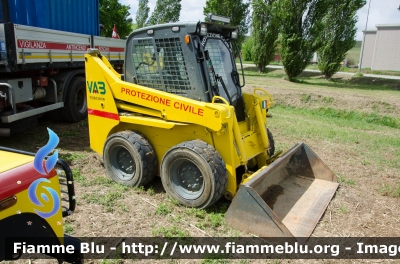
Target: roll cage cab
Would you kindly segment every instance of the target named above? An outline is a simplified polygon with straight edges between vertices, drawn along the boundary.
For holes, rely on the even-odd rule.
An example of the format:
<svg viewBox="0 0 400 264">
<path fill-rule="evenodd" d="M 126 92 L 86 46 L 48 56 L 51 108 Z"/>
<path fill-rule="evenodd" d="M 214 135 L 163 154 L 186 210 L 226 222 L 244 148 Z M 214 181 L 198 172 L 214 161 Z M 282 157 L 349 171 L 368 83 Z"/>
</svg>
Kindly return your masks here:
<svg viewBox="0 0 400 264">
<path fill-rule="evenodd" d="M 219 96 L 225 99 L 230 105 L 234 106 L 237 118 L 239 122 L 244 120 L 244 106 L 241 89 L 244 85 L 244 72 L 241 72 L 242 78 L 240 78 L 235 61 L 236 56 L 240 57 L 235 40 L 237 36 L 237 27 L 209 22 L 177 22 L 146 27 L 133 32 L 127 40 L 127 57 L 125 61 L 125 81 L 183 96 L 200 101 L 211 102 L 214 96 Z"/>
</svg>

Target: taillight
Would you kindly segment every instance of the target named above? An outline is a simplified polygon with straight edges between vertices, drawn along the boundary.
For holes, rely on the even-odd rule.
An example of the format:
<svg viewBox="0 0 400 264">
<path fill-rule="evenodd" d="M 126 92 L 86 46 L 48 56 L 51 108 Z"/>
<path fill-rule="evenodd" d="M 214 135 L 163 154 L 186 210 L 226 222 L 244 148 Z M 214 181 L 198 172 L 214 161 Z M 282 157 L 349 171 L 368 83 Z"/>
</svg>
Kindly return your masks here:
<svg viewBox="0 0 400 264">
<path fill-rule="evenodd" d="M 10 196 L 12 197 L 8 197 L 0 201 L 0 211 L 2 211 L 6 209 L 11 207 L 17 203 L 17 197 L 15 196 Z"/>
</svg>

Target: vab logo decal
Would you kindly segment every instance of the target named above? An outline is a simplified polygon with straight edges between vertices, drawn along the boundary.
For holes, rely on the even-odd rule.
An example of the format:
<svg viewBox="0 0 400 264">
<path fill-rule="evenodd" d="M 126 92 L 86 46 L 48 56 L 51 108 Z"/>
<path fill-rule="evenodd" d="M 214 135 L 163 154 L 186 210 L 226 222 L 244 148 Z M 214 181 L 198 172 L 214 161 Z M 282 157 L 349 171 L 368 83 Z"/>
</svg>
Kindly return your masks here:
<svg viewBox="0 0 400 264">
<path fill-rule="evenodd" d="M 36 209 L 34 209 L 37 214 L 43 218 L 49 218 L 53 216 L 57 213 L 60 208 L 60 199 L 56 191 L 52 188 L 45 186 L 40 187 L 43 188 L 49 193 L 51 198 L 49 200 L 49 196 L 45 193 L 44 192 L 40 193 L 41 198 L 47 203 L 53 202 L 53 206 L 50 212 L 42 212 Z M 43 182 L 50 182 L 50 180 L 44 178 L 40 178 L 40 179 L 35 180 L 30 186 L 28 190 L 28 195 L 32 203 L 36 205 L 36 206 L 43 207 L 44 205 L 40 202 L 38 198 L 37 191 L 39 184 Z"/>
<path fill-rule="evenodd" d="M 106 87 L 104 82 L 92 82 L 87 81 L 87 85 L 89 92 L 90 93 L 103 95 L 106 94 Z"/>
<path fill-rule="evenodd" d="M 45 161 L 45 157 L 55 149 L 59 142 L 59 137 L 51 130 L 47 128 L 49 135 L 49 140 L 47 144 L 40 149 L 35 156 L 34 161 L 34 166 L 35 170 L 44 175 L 47 175 L 54 167 L 57 162 L 58 158 L 58 151 L 56 150 L 54 154 L 49 157 Z M 60 199 L 57 192 L 53 188 L 45 186 L 41 186 L 48 192 L 49 196 L 45 192 L 40 193 L 40 197 L 47 203 L 53 203 L 53 206 L 50 212 L 42 212 L 38 210 L 34 209 L 37 214 L 43 218 L 49 218 L 53 216 L 57 213 L 60 208 Z M 44 178 L 40 178 L 31 183 L 28 189 L 28 196 L 32 203 L 40 207 L 44 206 L 38 198 L 37 191 L 39 184 L 46 182 L 50 183 L 50 180 Z M 44 162 L 45 165 L 43 165 L 43 160 Z"/>
</svg>

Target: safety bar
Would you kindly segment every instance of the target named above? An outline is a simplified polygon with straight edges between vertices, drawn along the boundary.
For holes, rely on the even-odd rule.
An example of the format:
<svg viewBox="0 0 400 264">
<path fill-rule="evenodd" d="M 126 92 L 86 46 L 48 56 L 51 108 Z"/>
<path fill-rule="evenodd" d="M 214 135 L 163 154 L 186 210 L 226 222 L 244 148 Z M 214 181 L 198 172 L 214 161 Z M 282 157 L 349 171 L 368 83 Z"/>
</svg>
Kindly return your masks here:
<svg viewBox="0 0 400 264">
<path fill-rule="evenodd" d="M 212 99 L 212 103 L 214 104 L 215 99 L 218 99 L 224 102 L 225 106 L 227 106 L 228 112 L 227 118 L 230 118 L 231 114 L 230 107 L 229 103 L 224 98 L 220 96 L 214 96 Z"/>
<path fill-rule="evenodd" d="M 254 94 L 256 94 L 256 91 L 260 91 L 264 93 L 270 98 L 271 104 L 272 106 L 274 103 L 272 96 L 269 94 L 271 93 L 269 93 L 263 89 L 259 88 L 255 88 L 254 90 Z"/>
<path fill-rule="evenodd" d="M 65 173 L 66 182 L 68 195 L 68 199 L 69 205 L 67 209 L 62 211 L 62 216 L 65 217 L 71 215 L 73 211 L 74 212 L 76 205 L 75 193 L 74 188 L 74 184 L 73 175 L 71 170 L 69 166 L 63 160 L 59 159 L 58 159 L 57 163 L 62 169 Z M 60 176 L 58 172 L 57 172 L 57 173 L 60 179 Z"/>
</svg>

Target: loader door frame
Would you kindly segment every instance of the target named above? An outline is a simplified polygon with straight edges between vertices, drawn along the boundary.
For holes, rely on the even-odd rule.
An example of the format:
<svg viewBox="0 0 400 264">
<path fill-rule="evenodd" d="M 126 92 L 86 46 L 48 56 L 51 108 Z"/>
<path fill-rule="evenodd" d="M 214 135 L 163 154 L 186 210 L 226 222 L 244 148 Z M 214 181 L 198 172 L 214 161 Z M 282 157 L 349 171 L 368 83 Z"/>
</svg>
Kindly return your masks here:
<svg viewBox="0 0 400 264">
<path fill-rule="evenodd" d="M 125 81 L 133 83 L 200 101 L 210 101 L 205 91 L 204 82 L 202 74 L 196 58 L 196 50 L 192 41 L 185 43 L 184 38 L 188 34 L 186 26 L 180 24 L 179 31 L 171 30 L 173 26 L 165 25 L 151 27 L 153 34 L 147 34 L 148 30 L 144 31 L 133 32 L 127 40 L 127 54 L 125 62 Z"/>
<path fill-rule="evenodd" d="M 243 96 L 241 88 L 240 79 L 238 74 L 234 57 L 234 52 L 232 48 L 232 44 L 220 34 L 210 33 L 202 38 L 202 44 L 204 51 L 208 52 L 210 59 L 214 69 L 213 71 L 222 78 L 228 94 L 224 90 L 222 82 L 218 81 L 217 83 L 220 95 L 230 102 L 235 107 L 235 111 L 238 122 L 244 121 L 245 120 Z M 219 47 L 215 49 L 211 47 L 211 45 L 215 46 L 218 45 Z M 210 70 L 210 79 L 211 79 L 216 77 L 212 76 Z M 236 75 L 237 80 L 235 83 L 234 77 Z M 225 68 L 229 65 L 229 69 Z"/>
</svg>

